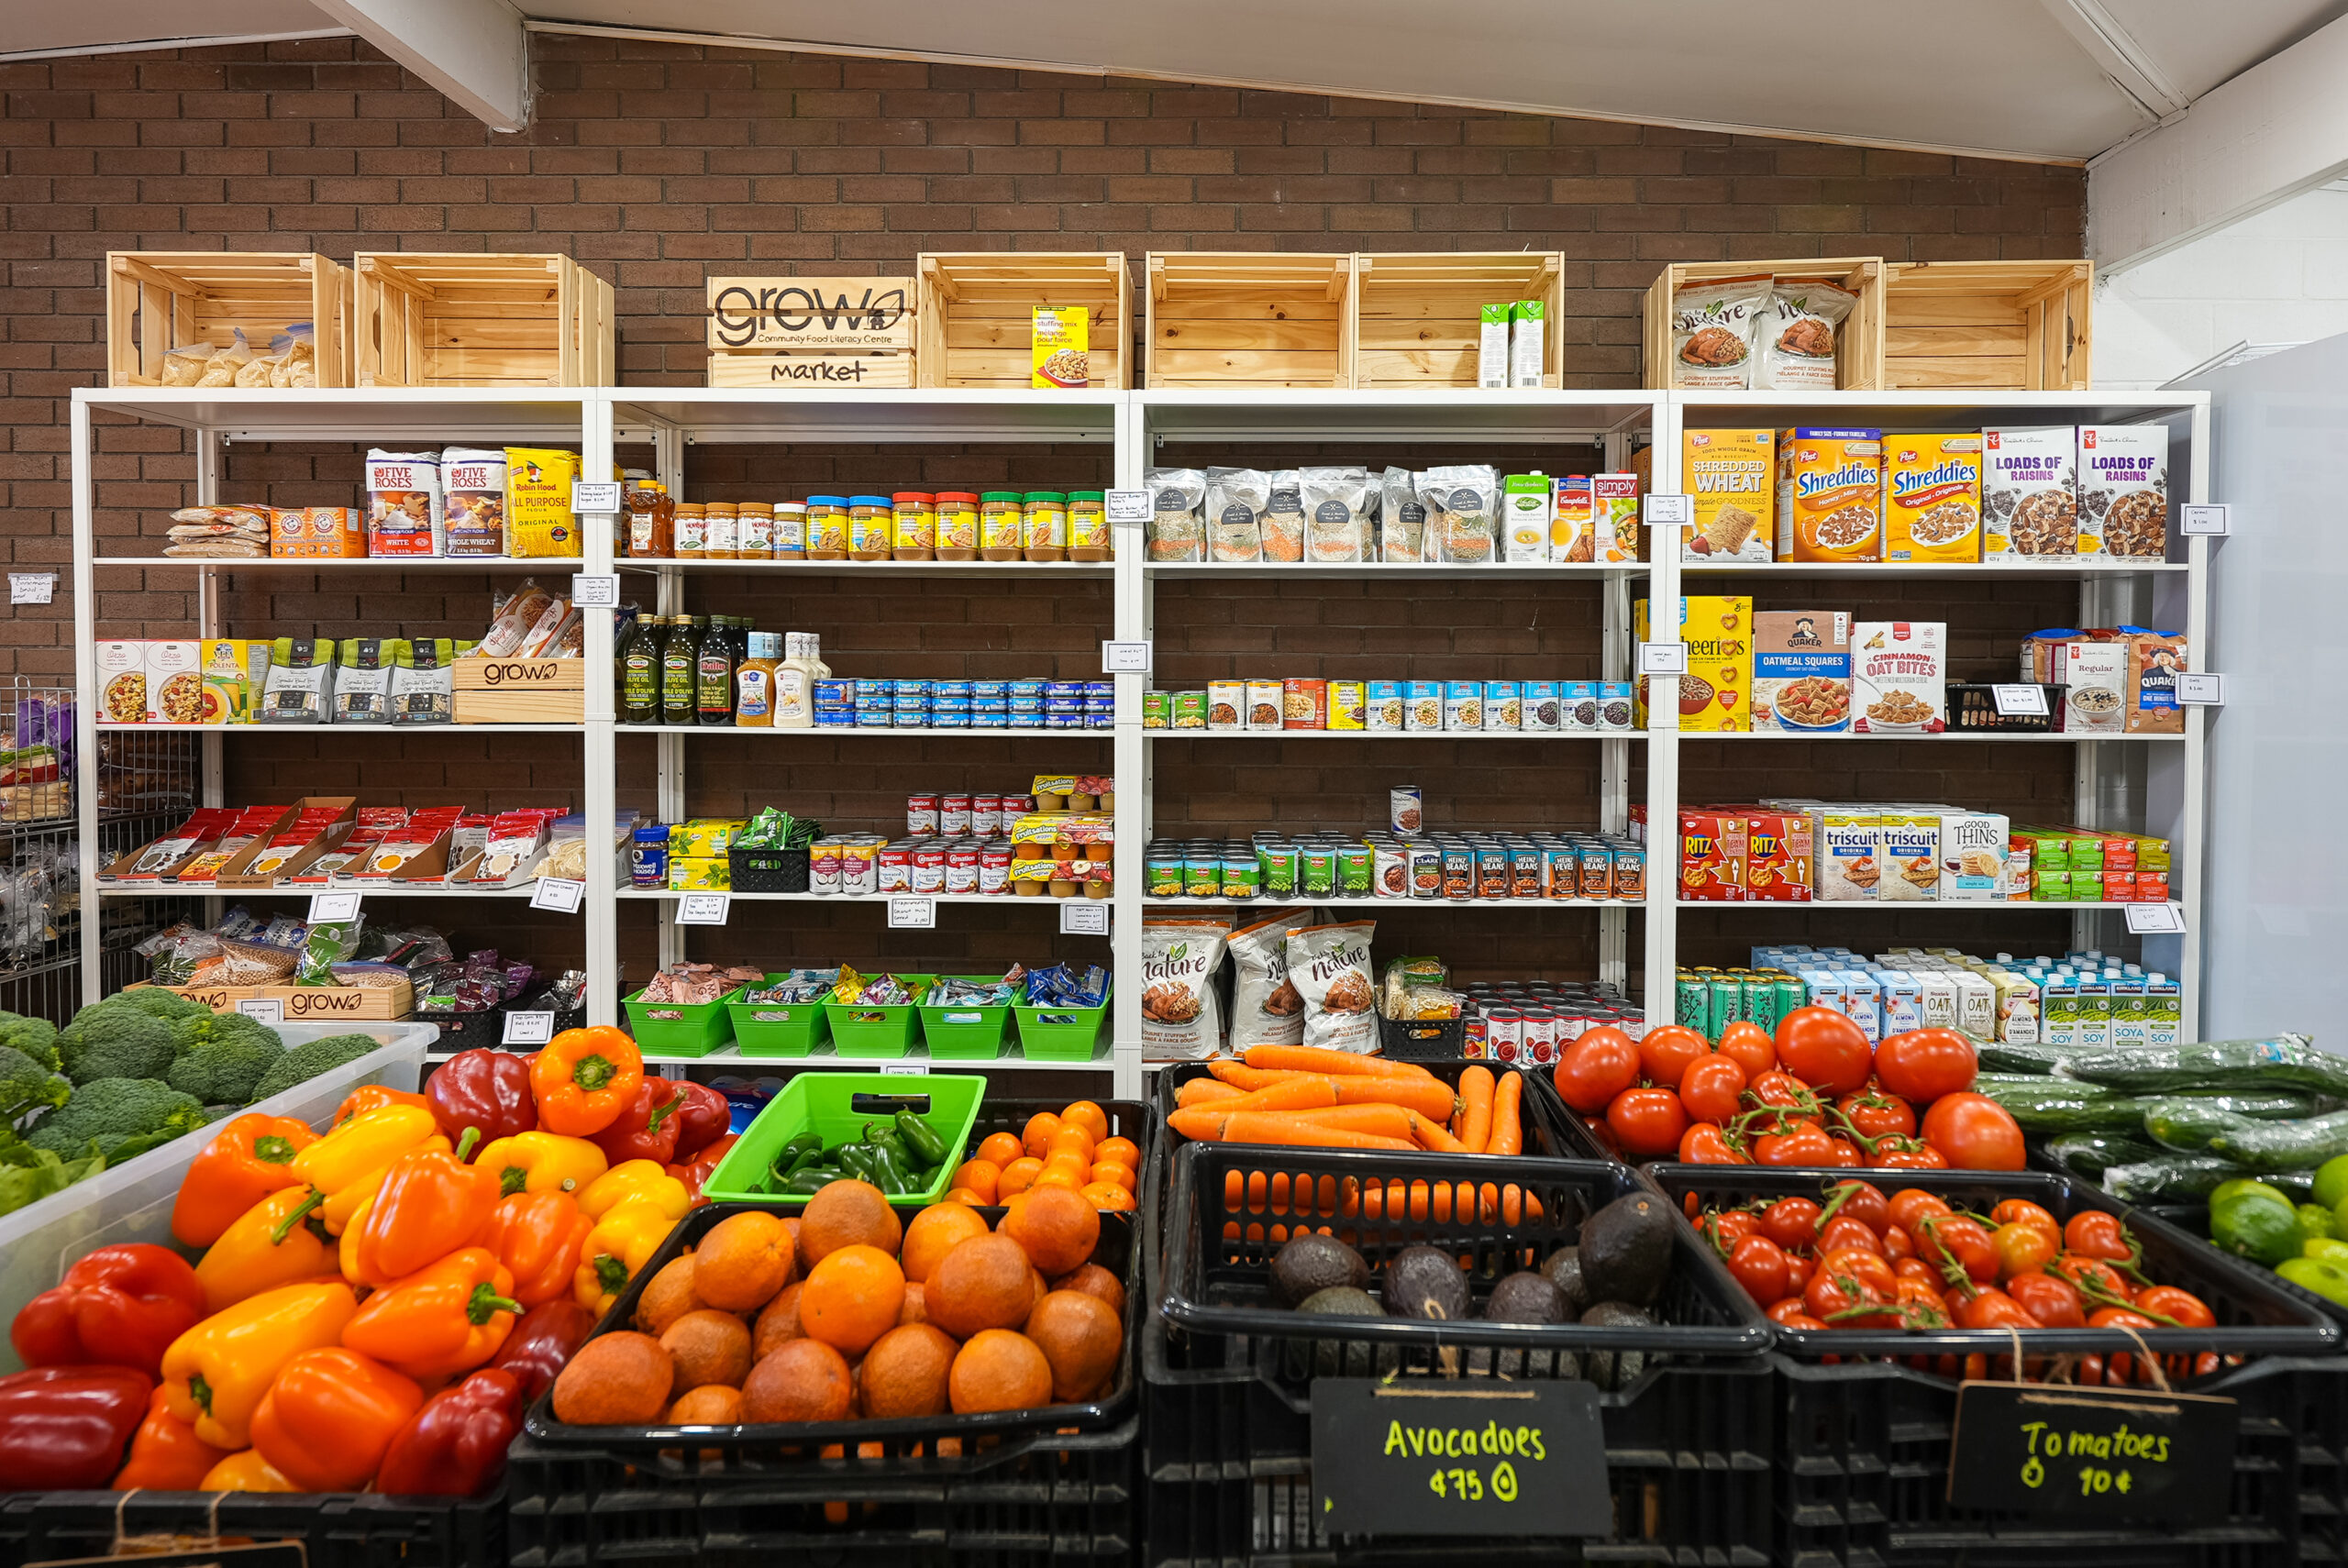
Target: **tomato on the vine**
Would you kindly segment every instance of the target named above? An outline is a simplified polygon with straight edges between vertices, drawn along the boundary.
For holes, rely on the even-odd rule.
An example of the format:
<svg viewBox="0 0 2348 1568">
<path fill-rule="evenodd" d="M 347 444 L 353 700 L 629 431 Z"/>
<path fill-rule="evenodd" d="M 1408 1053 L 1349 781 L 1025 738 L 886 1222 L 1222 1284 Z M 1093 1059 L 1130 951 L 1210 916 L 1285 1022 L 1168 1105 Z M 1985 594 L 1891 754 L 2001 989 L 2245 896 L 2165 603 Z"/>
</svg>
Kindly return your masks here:
<svg viewBox="0 0 2348 1568">
<path fill-rule="evenodd" d="M 1973 1281 L 1992 1281 L 1999 1277 L 1999 1255 L 1988 1233 L 1978 1222 L 1965 1215 L 1952 1214 L 1927 1216 L 1914 1235 L 1919 1256 L 1945 1270 L 1952 1263 Z"/>
<path fill-rule="evenodd" d="M 1555 1086 L 1567 1105 L 1580 1114 L 1591 1115 L 1603 1111 L 1616 1096 L 1635 1086 L 1640 1073 L 1640 1047 L 1623 1032 L 1606 1024 L 1588 1029 L 1563 1050 L 1552 1075 Z"/>
<path fill-rule="evenodd" d="M 2068 1253 L 2057 1256 L 2046 1270 L 2048 1274 L 2073 1285 L 2084 1298 L 2128 1301 L 2132 1299 L 2129 1286 L 2109 1262 Z"/>
<path fill-rule="evenodd" d="M 1687 1068 L 1677 1088 L 1689 1114 L 1700 1121 L 1724 1124 L 1735 1117 L 1742 1107 L 1742 1098 L 1747 1080 L 1744 1071 L 1733 1058 L 1714 1053 L 1696 1059 Z"/>
<path fill-rule="evenodd" d="M 2061 1250 L 2057 1239 L 2032 1223 L 2018 1220 L 1999 1225 L 1990 1235 L 1998 1257 L 1999 1277 L 2009 1279 L 2020 1275 L 2042 1272 Z"/>
<path fill-rule="evenodd" d="M 2069 1282 L 2043 1272 L 2019 1274 L 2006 1280 L 2004 1289 L 2044 1327 L 2085 1328 L 2086 1320 L 2079 1293 Z"/>
<path fill-rule="evenodd" d="M 1994 1100 L 1979 1094 L 1965 1092 L 1948 1094 L 1934 1101 L 1926 1112 L 1922 1128 L 1923 1139 L 1944 1155 L 1952 1168 L 1966 1170 L 2021 1170 L 2024 1164 L 2024 1138 L 2013 1117 Z"/>
<path fill-rule="evenodd" d="M 1897 1316 L 1886 1309 L 1897 1295 L 1898 1282 L 1886 1261 L 1873 1253 L 1847 1249 L 1824 1254 L 1804 1292 L 1804 1304 L 1811 1315 L 1828 1324 L 1866 1328 L 1897 1326 Z"/>
<path fill-rule="evenodd" d="M 1806 1314 L 1804 1301 L 1798 1296 L 1790 1296 L 1767 1308 L 1767 1314 L 1772 1321 L 1784 1328 L 1822 1330 L 1827 1326 Z"/>
<path fill-rule="evenodd" d="M 1882 1255 L 1886 1252 L 1881 1236 L 1863 1221 L 1846 1215 L 1839 1214 L 1824 1221 L 1819 1231 L 1818 1247 L 1822 1252 L 1856 1248 Z"/>
<path fill-rule="evenodd" d="M 1759 1165 L 1777 1166 L 1827 1166 L 1836 1164 L 1836 1142 L 1813 1122 L 1795 1122 L 1788 1132 L 1763 1135 L 1755 1141 L 1754 1157 Z"/>
<path fill-rule="evenodd" d="M 1824 1212 L 1849 1217 L 1859 1220 L 1879 1234 L 1892 1224 L 1888 1199 L 1880 1189 L 1867 1181 L 1855 1178 L 1834 1180 L 1828 1189 Z"/>
<path fill-rule="evenodd" d="M 1757 1106 L 1814 1115 L 1821 1106 L 1818 1099 L 1801 1080 L 1783 1069 L 1769 1069 L 1749 1079 L 1746 1094 Z"/>
<path fill-rule="evenodd" d="M 1689 1066 L 1711 1053 L 1710 1043 L 1700 1032 L 1679 1024 L 1662 1025 L 1647 1031 L 1639 1046 L 1642 1075 L 1653 1087 L 1678 1088 Z"/>
<path fill-rule="evenodd" d="M 1805 1290 L 1816 1269 L 1817 1260 L 1813 1253 L 1789 1252 L 1787 1255 L 1789 1265 L 1789 1294 L 1799 1296 Z"/>
<path fill-rule="evenodd" d="M 1934 1195 L 1911 1187 L 1894 1193 L 1887 1202 L 1890 1220 L 1914 1237 L 1921 1236 L 1921 1221 L 1925 1216 L 1951 1213 L 1949 1204 Z"/>
<path fill-rule="evenodd" d="M 1707 1213 L 1698 1223 L 1699 1230 L 1711 1241 L 1723 1257 L 1732 1253 L 1736 1245 L 1746 1238 L 1760 1232 L 1761 1225 L 1760 1216 L 1749 1209 L 1734 1209 Z"/>
<path fill-rule="evenodd" d="M 2064 1226 L 2062 1236 L 2064 1250 L 2075 1254 L 2116 1263 L 2132 1262 L 2136 1254 L 2117 1215 L 2092 1209 L 2075 1214 Z"/>
<path fill-rule="evenodd" d="M 1677 1157 L 1681 1163 L 1706 1165 L 1751 1165 L 1752 1157 L 1717 1124 L 1710 1121 L 1696 1121 L 1689 1124 L 1679 1139 Z"/>
<path fill-rule="evenodd" d="M 1886 1090 L 1914 1102 L 1926 1102 L 1969 1088 L 1977 1072 L 1977 1055 L 1972 1043 L 1959 1031 L 1944 1028 L 1927 1028 L 1905 1032 L 1887 1038 L 1874 1051 L 1874 1074 Z"/>
<path fill-rule="evenodd" d="M 1766 1236 L 1752 1235 L 1738 1244 L 1727 1261 L 1729 1271 L 1757 1304 L 1767 1309 L 1786 1297 L 1789 1280 L 1789 1260 L 1784 1251 Z"/>
<path fill-rule="evenodd" d="M 1875 1151 L 1872 1164 L 1875 1168 L 1893 1170 L 1946 1170 L 1950 1162 L 1936 1149 L 1922 1141 L 1900 1139 L 1895 1136 L 1879 1143 Z"/>
<path fill-rule="evenodd" d="M 1626 1154 L 1649 1160 L 1674 1155 L 1689 1121 L 1676 1091 L 1667 1088 L 1633 1088 L 1617 1095 L 1607 1108 L 1605 1121 Z"/>
<path fill-rule="evenodd" d="M 1938 1271 L 1912 1253 L 1892 1259 L 1896 1277 L 1903 1281 L 1913 1280 L 1930 1284 L 1936 1288 L 1944 1282 Z"/>
<path fill-rule="evenodd" d="M 1902 1276 L 1898 1280 L 1894 1300 L 1904 1326 L 1911 1329 L 1940 1329 L 1949 1327 L 1949 1316 L 1941 1294 L 1930 1282 Z"/>
<path fill-rule="evenodd" d="M 1871 1088 L 1860 1092 L 1844 1096 L 1835 1108 L 1859 1136 L 1872 1140 L 1888 1135 L 1913 1136 L 1917 1124 L 1914 1110 L 1906 1099 L 1878 1088 Z"/>
<path fill-rule="evenodd" d="M 2031 1329 L 2043 1326 L 2021 1304 L 2004 1291 L 1991 1287 L 1982 1289 L 1970 1296 L 1955 1314 L 1958 1326 L 1968 1329 Z"/>
<path fill-rule="evenodd" d="M 2063 1233 L 2063 1227 L 2045 1208 L 2028 1200 L 2017 1198 L 2010 1198 L 1999 1201 L 1991 1211 L 1991 1220 L 1995 1224 L 2028 1223 L 2044 1230 L 2060 1242 Z"/>
<path fill-rule="evenodd" d="M 1768 1031 L 1749 1021 L 1737 1021 L 1725 1025 L 1716 1049 L 1719 1054 L 1737 1062 L 1749 1079 L 1775 1068 L 1778 1061 L 1774 1042 Z"/>
<path fill-rule="evenodd" d="M 2135 1297 L 2135 1309 L 2148 1317 L 2172 1319 L 2176 1326 L 2196 1330 L 2215 1327 L 2215 1319 L 2210 1308 L 2197 1296 L 2179 1287 L 2168 1286 L 2154 1286 L 2140 1291 Z"/>
<path fill-rule="evenodd" d="M 1761 1212 L 1760 1220 L 1762 1231 L 1788 1251 L 1812 1247 L 1818 1240 L 1821 1208 L 1817 1202 L 1802 1197 L 1788 1197 L 1775 1200 Z"/>
<path fill-rule="evenodd" d="M 1883 1232 L 1886 1256 L 1897 1260 L 1917 1256 L 1912 1238 L 1903 1228 L 1890 1224 Z"/>
<path fill-rule="evenodd" d="M 1779 1062 L 1802 1081 L 1825 1094 L 1840 1095 L 1856 1091 L 1865 1085 L 1870 1074 L 1873 1048 L 1863 1028 L 1845 1014 L 1832 1008 L 1814 1005 L 1795 1009 L 1779 1021 L 1774 1040 Z"/>
</svg>

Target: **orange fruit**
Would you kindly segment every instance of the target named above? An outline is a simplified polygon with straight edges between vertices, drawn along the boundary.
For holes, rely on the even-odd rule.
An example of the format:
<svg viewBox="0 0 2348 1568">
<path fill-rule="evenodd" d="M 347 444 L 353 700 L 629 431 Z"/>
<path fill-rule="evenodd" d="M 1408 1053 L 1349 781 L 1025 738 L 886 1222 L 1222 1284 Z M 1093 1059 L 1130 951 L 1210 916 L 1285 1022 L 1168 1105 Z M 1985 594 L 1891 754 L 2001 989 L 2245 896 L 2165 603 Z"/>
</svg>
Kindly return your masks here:
<svg viewBox="0 0 2348 1568">
<path fill-rule="evenodd" d="M 940 1202 L 957 1204 L 973 1208 L 986 1206 L 988 1200 L 976 1192 L 967 1187 L 953 1187 L 940 1198 Z"/>
<path fill-rule="evenodd" d="M 1000 1167 L 1007 1165 L 1022 1156 L 1024 1151 L 1021 1137 L 1008 1132 L 996 1132 L 990 1135 L 980 1143 L 976 1157 Z"/>
<path fill-rule="evenodd" d="M 810 1271 L 830 1253 L 850 1245 L 867 1245 L 894 1257 L 902 1239 L 902 1223 L 880 1188 L 863 1181 L 843 1180 L 828 1184 L 809 1199 L 803 1210 L 798 1240 L 798 1256 Z"/>
<path fill-rule="evenodd" d="M 692 1288 L 708 1306 L 729 1311 L 751 1311 L 761 1308 L 794 1278 L 796 1249 L 781 1217 L 766 1210 L 748 1210 L 723 1220 L 703 1235 L 695 1253 Z"/>
<path fill-rule="evenodd" d="M 810 1271 L 799 1306 L 804 1335 L 847 1353 L 862 1352 L 895 1325 L 903 1309 L 905 1278 L 895 1258 L 878 1248 L 859 1243 L 839 1248 L 822 1258 Z"/>
<path fill-rule="evenodd" d="M 1141 1152 L 1132 1140 L 1122 1137 L 1110 1137 L 1100 1141 L 1095 1146 L 1094 1156 L 1096 1161 L 1116 1161 L 1137 1170 Z"/>
<path fill-rule="evenodd" d="M 1137 1188 L 1137 1174 L 1133 1167 L 1119 1162 L 1096 1159 L 1091 1169 L 1091 1181 L 1119 1187 L 1131 1190 Z"/>
<path fill-rule="evenodd" d="M 872 1345 L 858 1372 L 861 1413 L 868 1419 L 934 1416 L 947 1410 L 948 1376 L 958 1348 L 950 1337 L 930 1324 L 921 1323 L 892 1329 Z"/>
<path fill-rule="evenodd" d="M 925 1288 L 923 1284 L 908 1281 L 904 1290 L 904 1299 L 898 1320 L 899 1326 L 927 1321 Z"/>
<path fill-rule="evenodd" d="M 1029 1120 L 1024 1128 L 1022 1140 L 1024 1152 L 1028 1156 L 1042 1160 L 1047 1154 L 1051 1139 L 1062 1125 L 1059 1118 L 1050 1112 L 1038 1112 Z"/>
<path fill-rule="evenodd" d="M 672 1260 L 653 1276 L 638 1297 L 634 1326 L 657 1337 L 665 1333 L 670 1325 L 686 1313 L 708 1305 L 694 1290 L 695 1259 L 690 1253 Z"/>
<path fill-rule="evenodd" d="M 1028 1195 L 1029 1201 L 1004 1217 L 1000 1230 L 1018 1242 L 1034 1263 L 1049 1275 L 1069 1272 L 1090 1260 L 1100 1235 L 1100 1220 L 1091 1201 L 1074 1191 L 1040 1186 Z"/>
<path fill-rule="evenodd" d="M 742 1388 L 741 1419 L 746 1423 L 827 1421 L 847 1419 L 853 1406 L 853 1378 L 846 1359 L 832 1346 L 812 1339 L 797 1339 L 784 1344 L 755 1364 Z"/>
<path fill-rule="evenodd" d="M 558 1419 L 578 1425 L 649 1425 L 670 1403 L 674 1392 L 672 1363 L 668 1352 L 653 1336 L 621 1331 L 591 1339 L 574 1353 L 553 1385 L 553 1404 Z M 1023 1254 L 1020 1286 L 1024 1298 L 1026 1288 Z"/>
<path fill-rule="evenodd" d="M 661 1346 L 670 1353 L 674 1366 L 673 1393 L 676 1397 L 710 1384 L 738 1387 L 752 1365 L 752 1338 L 748 1329 L 737 1315 L 705 1308 L 684 1313 L 660 1337 Z"/>
<path fill-rule="evenodd" d="M 1031 1266 L 1030 1271 L 1031 1302 L 1030 1311 L 1031 1317 L 1034 1304 L 1039 1304 L 1049 1292 L 1049 1286 L 1042 1272 Z"/>
<path fill-rule="evenodd" d="M 1047 1165 L 1052 1158 L 1067 1154 L 1078 1156 L 1089 1165 L 1093 1158 L 1094 1140 L 1091 1133 L 1080 1126 L 1066 1125 L 1049 1140 L 1049 1152 L 1046 1156 Z"/>
<path fill-rule="evenodd" d="M 1116 1368 L 1122 1348 L 1123 1330 L 1117 1312 L 1099 1297 L 1079 1291 L 1051 1291 L 1037 1304 L 1024 1331 L 1043 1353 L 1051 1369 L 1053 1398 L 1063 1403 L 1089 1399 L 1106 1388 Z"/>
<path fill-rule="evenodd" d="M 1013 1329 L 1024 1322 L 1035 1301 L 1030 1281 L 1030 1260 L 1018 1242 L 1006 1235 L 993 1234 L 965 1240 L 947 1253 L 924 1286 L 928 1320 L 959 1340 L 991 1329 Z"/>
<path fill-rule="evenodd" d="M 966 1206 L 940 1204 L 920 1210 L 906 1228 L 900 1260 L 904 1279 L 913 1282 L 925 1282 L 947 1252 L 961 1241 L 990 1232 L 987 1221 Z"/>
<path fill-rule="evenodd" d="M 753 1335 L 753 1362 L 761 1361 L 786 1342 L 805 1336 L 800 1319 L 800 1299 L 804 1288 L 803 1280 L 786 1286 L 757 1317 Z"/>
<path fill-rule="evenodd" d="M 1037 1178 L 1034 1190 L 1047 1187 L 1076 1192 L 1084 1183 L 1084 1173 L 1065 1167 L 1055 1169 L 1048 1169 Z"/>
<path fill-rule="evenodd" d="M 1089 1100 L 1080 1100 L 1067 1106 L 1061 1114 L 1062 1122 L 1083 1127 L 1095 1141 L 1106 1138 L 1108 1134 L 1108 1121 L 1105 1112 L 1100 1105 Z"/>
<path fill-rule="evenodd" d="M 664 1425 L 732 1425 L 739 1423 L 742 1397 L 738 1388 L 714 1384 L 692 1389 L 677 1398 L 666 1416 Z"/>
<path fill-rule="evenodd" d="M 1129 1212 L 1135 1208 L 1135 1196 L 1128 1188 L 1112 1183 L 1093 1181 L 1080 1187 L 1079 1194 L 1097 1210 Z"/>
<path fill-rule="evenodd" d="M 1002 1167 L 980 1158 L 974 1158 L 965 1162 L 955 1170 L 949 1185 L 954 1187 L 969 1189 L 990 1203 L 997 1191 Z"/>
<path fill-rule="evenodd" d="M 1088 1263 L 1073 1272 L 1055 1278 L 1051 1283 L 1054 1290 L 1063 1292 L 1073 1291 L 1093 1296 L 1104 1301 L 1122 1317 L 1125 1306 L 1126 1295 L 1123 1283 L 1110 1271 L 1099 1264 Z"/>
<path fill-rule="evenodd" d="M 988 1330 L 972 1338 L 956 1355 L 949 1373 L 948 1390 L 952 1409 L 958 1413 L 1025 1409 L 1050 1402 L 1053 1371 L 1042 1350 L 1022 1335 L 1003 1330 Z"/>
<path fill-rule="evenodd" d="M 998 1201 L 1006 1201 L 1011 1198 L 1027 1190 L 1043 1170 L 1042 1159 L 1035 1157 L 1023 1157 L 1013 1161 L 1002 1170 L 998 1187 Z"/>
</svg>

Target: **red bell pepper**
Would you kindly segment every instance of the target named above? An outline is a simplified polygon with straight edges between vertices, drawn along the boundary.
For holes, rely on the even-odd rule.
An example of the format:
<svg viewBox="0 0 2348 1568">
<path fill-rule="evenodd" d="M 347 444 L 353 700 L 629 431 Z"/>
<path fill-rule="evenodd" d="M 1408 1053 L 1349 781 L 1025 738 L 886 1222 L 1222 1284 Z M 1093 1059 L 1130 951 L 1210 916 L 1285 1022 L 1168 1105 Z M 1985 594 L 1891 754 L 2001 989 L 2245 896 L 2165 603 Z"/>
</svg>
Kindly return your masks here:
<svg viewBox="0 0 2348 1568">
<path fill-rule="evenodd" d="M 597 1322 L 597 1314 L 572 1297 L 567 1297 L 537 1306 L 517 1320 L 493 1361 L 492 1367 L 513 1375 L 520 1385 L 524 1404 L 534 1403 L 551 1385 L 579 1347 L 585 1342 Z"/>
<path fill-rule="evenodd" d="M 524 1401 L 521 1382 L 511 1371 L 484 1369 L 430 1397 L 393 1440 L 376 1478 L 375 1490 L 387 1495 L 482 1496 L 495 1486 L 504 1472 L 508 1448 L 519 1431 Z"/>
<path fill-rule="evenodd" d="M 667 1167 L 667 1173 L 682 1182 L 692 1204 L 697 1207 L 709 1202 L 703 1191 L 706 1182 L 727 1153 L 739 1140 L 739 1134 L 727 1133 L 704 1148 L 687 1164 L 672 1165 Z"/>
<path fill-rule="evenodd" d="M 29 1366 L 98 1364 L 129 1365 L 155 1376 L 169 1345 L 206 1314 L 205 1293 L 192 1266 L 172 1250 L 147 1243 L 124 1243 L 96 1249 L 72 1266 L 59 1286 L 33 1298 L 18 1314 L 11 1326 L 11 1342 L 20 1360 Z"/>
<path fill-rule="evenodd" d="M 679 1127 L 673 1159 L 687 1164 L 714 1143 L 726 1136 L 731 1130 L 732 1105 L 724 1093 L 706 1084 L 681 1079 L 677 1086 L 687 1101 L 675 1115 Z"/>
<path fill-rule="evenodd" d="M 126 1448 L 144 1420 L 155 1384 L 143 1371 L 122 1365 L 42 1366 L 0 1378 L 0 1492 L 104 1490 L 123 1464 Z"/>
<path fill-rule="evenodd" d="M 613 1123 L 586 1136 L 604 1151 L 611 1165 L 640 1159 L 665 1165 L 675 1157 L 682 1111 L 688 1101 L 679 1082 L 657 1077 L 646 1077 Z"/>
<path fill-rule="evenodd" d="M 424 1094 L 440 1129 L 455 1145 L 469 1127 L 478 1132 L 475 1147 L 484 1147 L 497 1140 L 537 1129 L 537 1109 L 531 1090 L 529 1058 L 500 1050 L 477 1048 L 460 1053 L 433 1071 Z"/>
</svg>

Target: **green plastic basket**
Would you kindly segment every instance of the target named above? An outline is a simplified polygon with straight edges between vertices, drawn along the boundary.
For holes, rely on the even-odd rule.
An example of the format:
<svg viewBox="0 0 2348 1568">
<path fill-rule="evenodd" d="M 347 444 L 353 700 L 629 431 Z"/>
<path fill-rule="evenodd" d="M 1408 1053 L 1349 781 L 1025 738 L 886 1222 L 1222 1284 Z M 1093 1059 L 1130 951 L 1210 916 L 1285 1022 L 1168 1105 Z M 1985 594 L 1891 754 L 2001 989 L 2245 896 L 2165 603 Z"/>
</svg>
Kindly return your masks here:
<svg viewBox="0 0 2348 1568">
<path fill-rule="evenodd" d="M 913 1003 L 881 1006 L 826 1002 L 825 1006 L 837 1056 L 851 1059 L 902 1057 L 907 1055 L 918 1033 L 920 1007 Z M 925 990 L 936 977 L 928 974 L 909 974 L 896 977 Z"/>
<path fill-rule="evenodd" d="M 1014 1004 L 1007 1002 L 998 1005 L 935 1006 L 925 1004 L 919 1009 L 922 1031 L 931 1058 L 942 1060 L 980 1060 L 999 1058 L 1008 1035 Z M 1002 976 L 952 976 L 941 977 L 990 983 L 1000 980 Z"/>
<path fill-rule="evenodd" d="M 723 998 L 741 1055 L 747 1057 L 804 1057 L 829 1036 L 829 1021 L 825 1002 L 749 1004 L 741 999 L 752 987 L 745 986 Z M 785 977 L 769 975 L 765 984 Z"/>
<path fill-rule="evenodd" d="M 1030 1060 L 1082 1062 L 1093 1059 L 1113 1000 L 1113 986 L 1110 999 L 1100 1007 L 1074 1009 L 1019 1006 L 1013 1010 L 1023 1053 Z"/>
<path fill-rule="evenodd" d="M 732 1021 L 724 999 L 702 1004 L 645 1003 L 640 991 L 623 999 L 638 1051 L 647 1055 L 701 1057 L 725 1046 L 732 1039 Z"/>
<path fill-rule="evenodd" d="M 756 1119 L 705 1181 L 703 1193 L 714 1201 L 746 1201 L 796 1209 L 807 1199 L 771 1192 L 771 1168 L 778 1154 L 793 1136 L 811 1129 L 821 1135 L 827 1149 L 861 1140 L 867 1122 L 892 1115 L 898 1108 L 911 1109 L 936 1132 L 949 1153 L 927 1190 L 891 1198 L 893 1207 L 921 1208 L 938 1200 L 947 1188 L 978 1116 L 987 1081 L 980 1076 L 931 1074 L 915 1077 L 884 1074 L 824 1071 L 795 1074 Z"/>
</svg>

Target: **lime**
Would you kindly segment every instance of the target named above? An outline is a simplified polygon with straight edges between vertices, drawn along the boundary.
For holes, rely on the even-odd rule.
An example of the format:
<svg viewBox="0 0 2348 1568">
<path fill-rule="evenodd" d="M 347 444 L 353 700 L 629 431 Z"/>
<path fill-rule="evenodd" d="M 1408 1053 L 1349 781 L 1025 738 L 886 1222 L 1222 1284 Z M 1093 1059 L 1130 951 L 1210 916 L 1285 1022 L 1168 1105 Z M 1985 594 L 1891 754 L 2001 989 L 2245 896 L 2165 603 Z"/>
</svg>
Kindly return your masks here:
<svg viewBox="0 0 2348 1568">
<path fill-rule="evenodd" d="M 2270 1265 L 2300 1254 L 2303 1237 L 2298 1213 L 2283 1198 L 2248 1192 L 2235 1194 L 2230 1201 L 2213 1204 L 2210 1214 L 2210 1240 L 2221 1249 Z"/>
<path fill-rule="evenodd" d="M 2210 1194 L 2208 1202 L 2212 1209 L 2246 1194 L 2254 1194 L 2289 1207 L 2292 1200 L 2278 1188 L 2253 1178 L 2243 1177 L 2231 1179 L 2218 1185 Z"/>
<path fill-rule="evenodd" d="M 2314 1174 L 2313 1198 L 2315 1202 L 2335 1209 L 2348 1197 L 2348 1154 L 2327 1160 Z"/>
<path fill-rule="evenodd" d="M 2337 1234 L 2333 1209 L 2316 1203 L 2302 1203 L 2295 1206 L 2303 1240 L 2329 1239 Z"/>
</svg>

